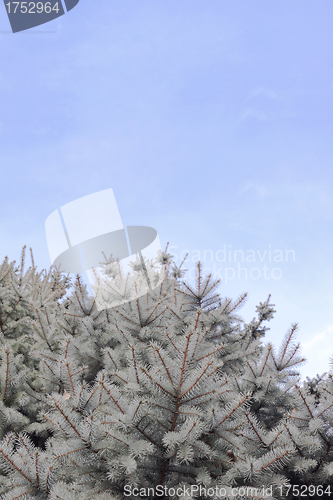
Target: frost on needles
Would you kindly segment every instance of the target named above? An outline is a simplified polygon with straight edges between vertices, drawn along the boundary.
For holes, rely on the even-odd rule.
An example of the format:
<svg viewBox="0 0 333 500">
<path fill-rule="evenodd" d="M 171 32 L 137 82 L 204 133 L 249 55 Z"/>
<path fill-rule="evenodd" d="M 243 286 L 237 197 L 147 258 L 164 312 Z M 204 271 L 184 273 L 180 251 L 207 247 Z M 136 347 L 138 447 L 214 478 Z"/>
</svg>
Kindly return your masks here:
<svg viewBox="0 0 333 500">
<path fill-rule="evenodd" d="M 242 498 L 268 498 L 263 488 L 271 488 L 270 498 L 294 498 L 290 485 L 319 485 L 325 493 L 321 498 L 333 498 L 332 431 L 333 405 L 333 373 L 302 382 L 297 369 L 301 365 L 300 346 L 295 340 L 296 324 L 290 328 L 278 352 L 270 342 L 264 343 L 266 325 L 275 312 L 269 298 L 257 307 L 256 318 L 246 325 L 237 314 L 246 299 L 246 293 L 234 301 L 217 293 L 218 281 L 202 274 L 202 265 L 198 263 L 195 284 L 185 283 L 182 269 L 174 264 L 166 249 L 158 255 L 156 262 L 133 262 L 131 277 L 124 275 L 118 262 L 105 259 L 105 274 L 110 282 L 110 307 L 99 311 L 79 275 L 73 284 L 58 268 L 38 273 L 31 252 L 32 266 L 24 272 L 25 248 L 19 266 L 5 258 L 0 268 L 0 500 L 74 500 L 79 499 L 111 500 L 138 497 L 125 494 L 125 487 L 148 488 L 198 485 L 225 488 L 225 499 L 236 499 L 230 488 L 250 487 Z M 155 284 L 159 278 L 156 263 L 163 267 L 164 278 L 158 286 L 142 296 L 117 305 L 120 294 L 130 300 L 129 289 L 144 278 Z"/>
</svg>

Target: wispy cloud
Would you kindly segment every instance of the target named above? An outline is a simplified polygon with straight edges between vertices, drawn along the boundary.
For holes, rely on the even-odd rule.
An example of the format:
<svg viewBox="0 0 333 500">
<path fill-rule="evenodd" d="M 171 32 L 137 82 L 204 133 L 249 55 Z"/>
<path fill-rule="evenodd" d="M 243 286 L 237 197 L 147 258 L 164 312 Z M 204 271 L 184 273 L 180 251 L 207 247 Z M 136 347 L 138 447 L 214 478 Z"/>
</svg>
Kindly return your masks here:
<svg viewBox="0 0 333 500">
<path fill-rule="evenodd" d="M 240 114 L 239 121 L 244 121 L 248 119 L 253 118 L 260 121 L 267 121 L 269 117 L 265 113 L 254 107 L 248 107 Z"/>
<path fill-rule="evenodd" d="M 254 89 L 250 94 L 248 100 L 250 100 L 258 96 L 264 96 L 270 99 L 275 100 L 281 100 L 284 98 L 283 97 L 273 90 L 262 86 L 259 86 Z"/>
<path fill-rule="evenodd" d="M 251 191 L 258 195 L 261 199 L 269 195 L 269 190 L 264 186 L 260 184 L 252 182 L 248 182 L 240 188 L 239 193 L 240 194 L 242 194 L 246 192 Z"/>
<path fill-rule="evenodd" d="M 302 343 L 302 351 L 307 359 L 306 372 L 309 376 L 314 376 L 318 373 L 321 374 L 330 369 L 329 363 L 329 359 L 333 354 L 333 325 L 330 325 L 322 331 L 317 333 L 316 335 L 306 342 Z M 321 370 L 317 369 L 320 365 Z"/>
<path fill-rule="evenodd" d="M 310 211 L 325 210 L 328 214 L 333 208 L 333 197 L 327 187 L 321 184 L 284 183 L 267 186 L 254 181 L 249 181 L 240 187 L 238 193 L 239 195 L 250 191 L 258 196 L 256 197 L 263 198 L 270 196 L 271 201 L 278 200 L 280 204 L 283 199 L 289 202 L 292 201 L 293 205 L 299 210 L 307 213 Z"/>
<path fill-rule="evenodd" d="M 261 121 L 270 121 L 280 119 L 293 118 L 302 114 L 298 109 L 297 113 L 294 109 L 293 104 L 295 99 L 299 94 L 293 90 L 290 89 L 278 91 L 264 86 L 258 86 L 251 90 L 250 90 L 244 102 L 246 108 L 240 112 L 239 119 L 241 122 L 249 119 Z"/>
<path fill-rule="evenodd" d="M 312 210 L 317 208 L 326 210 L 327 211 L 331 211 L 333 207 L 333 197 L 332 195 L 325 186 L 318 184 L 296 184 L 292 185 L 285 185 L 285 191 L 294 197 L 296 202 L 297 208 L 303 211 L 307 211 Z"/>
</svg>

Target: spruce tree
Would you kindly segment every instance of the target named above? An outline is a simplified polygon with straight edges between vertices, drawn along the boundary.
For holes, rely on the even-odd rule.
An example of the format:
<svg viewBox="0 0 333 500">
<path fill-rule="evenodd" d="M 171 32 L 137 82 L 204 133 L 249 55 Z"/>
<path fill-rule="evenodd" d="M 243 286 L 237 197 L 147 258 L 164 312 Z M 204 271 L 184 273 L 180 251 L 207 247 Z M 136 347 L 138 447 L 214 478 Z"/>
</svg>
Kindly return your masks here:
<svg viewBox="0 0 333 500">
<path fill-rule="evenodd" d="M 247 299 L 244 293 L 235 301 L 220 296 L 217 291 L 219 283 L 210 276 L 202 276 L 202 265 L 198 263 L 195 285 L 183 281 L 182 266 L 176 267 L 166 249 L 155 262 L 138 260 L 133 263 L 131 277 L 125 276 L 119 263 L 109 259 L 105 261 L 105 281 L 100 292 L 108 295 L 109 307 L 101 310 L 78 275 L 73 285 L 58 269 L 38 273 L 32 259 L 32 267 L 24 274 L 24 252 L 20 266 L 16 267 L 6 259 L 0 269 L 0 395 L 1 440 L 0 447 L 0 500 L 83 499 L 109 500 L 144 496 L 171 498 L 176 495 L 185 498 L 252 498 L 295 498 L 295 492 L 288 487 L 296 484 L 324 486 L 323 496 L 316 490 L 317 497 L 329 498 L 329 484 L 332 477 L 332 436 L 333 381 L 332 374 L 320 381 L 302 384 L 297 368 L 304 361 L 295 340 L 296 326 L 291 327 L 278 353 L 271 343 L 263 343 L 267 325 L 275 312 L 269 298 L 257 307 L 257 317 L 245 325 L 237 312 Z M 134 298 L 131 294 L 133 286 L 142 287 L 144 282 L 151 284 L 146 294 Z"/>
</svg>

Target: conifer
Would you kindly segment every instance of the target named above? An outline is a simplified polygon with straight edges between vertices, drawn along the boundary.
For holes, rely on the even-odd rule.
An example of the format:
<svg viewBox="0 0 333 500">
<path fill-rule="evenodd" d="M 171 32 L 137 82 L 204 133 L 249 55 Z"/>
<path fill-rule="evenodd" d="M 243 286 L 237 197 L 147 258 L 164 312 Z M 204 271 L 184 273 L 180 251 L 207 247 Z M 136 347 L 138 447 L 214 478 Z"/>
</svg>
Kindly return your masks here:
<svg viewBox="0 0 333 500">
<path fill-rule="evenodd" d="M 226 499 L 237 498 L 231 488 L 243 488 L 238 498 L 295 498 L 291 485 L 324 486 L 322 498 L 329 498 L 329 486 L 333 475 L 332 450 L 333 378 L 331 373 L 315 381 L 301 382 L 298 367 L 304 362 L 296 338 L 296 324 L 289 330 L 279 350 L 263 340 L 275 310 L 269 298 L 257 307 L 257 316 L 246 325 L 237 313 L 246 300 L 246 293 L 234 301 L 220 296 L 217 291 L 219 283 L 210 276 L 203 276 L 201 263 L 197 264 L 195 284 L 185 282 L 182 265 L 177 268 L 166 248 L 154 262 L 139 259 L 133 263 L 131 276 L 124 275 L 119 262 L 105 258 L 105 281 L 97 283 L 109 307 L 101 309 L 78 275 L 74 283 L 56 268 L 38 274 L 32 258 L 32 266 L 24 273 L 24 250 L 21 265 L 17 267 L 6 258 L 0 268 L 0 495 L 1 500 L 111 499 L 138 498 L 134 491 L 160 499 L 158 487 L 164 487 L 164 499 L 173 497 L 172 488 L 183 488 L 183 498 L 205 498 L 204 489 L 218 488 Z M 148 282 L 148 290 L 141 294 Z"/>
</svg>

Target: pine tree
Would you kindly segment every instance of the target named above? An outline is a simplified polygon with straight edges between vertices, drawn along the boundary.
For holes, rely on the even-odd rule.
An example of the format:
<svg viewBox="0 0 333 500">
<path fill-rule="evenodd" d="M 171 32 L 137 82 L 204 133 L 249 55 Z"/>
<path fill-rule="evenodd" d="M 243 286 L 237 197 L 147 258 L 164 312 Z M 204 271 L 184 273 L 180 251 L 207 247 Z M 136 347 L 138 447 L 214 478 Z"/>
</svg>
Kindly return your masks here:
<svg viewBox="0 0 333 500">
<path fill-rule="evenodd" d="M 105 262 L 105 280 L 99 291 L 106 294 L 109 307 L 100 310 L 78 275 L 73 285 L 57 268 L 38 274 L 32 258 L 32 267 L 24 274 L 24 251 L 21 266 L 16 267 L 5 259 L 0 269 L 0 395 L 1 440 L 0 447 L 0 500 L 88 499 L 107 500 L 138 497 L 135 492 L 157 498 L 173 498 L 172 488 L 181 488 L 185 498 L 205 498 L 205 490 L 218 487 L 224 498 L 237 498 L 231 488 L 246 488 L 238 498 L 296 498 L 288 484 L 321 485 L 328 487 L 332 478 L 332 440 L 333 376 L 302 385 L 297 369 L 304 360 L 300 355 L 300 345 L 295 342 L 296 325 L 290 328 L 278 353 L 271 343 L 263 344 L 267 324 L 275 312 L 269 298 L 257 307 L 257 317 L 247 324 L 236 314 L 247 298 L 244 293 L 235 301 L 217 294 L 218 281 L 202 274 L 202 265 L 198 263 L 195 285 L 183 281 L 182 266 L 176 267 L 166 249 L 155 262 L 139 260 L 133 263 L 131 277 L 125 276 L 119 263 L 107 258 Z M 148 291 L 141 295 L 143 285 L 149 282 Z M 133 298 L 133 285 L 137 291 Z"/>
<path fill-rule="evenodd" d="M 59 308 L 58 301 L 64 294 L 69 285 L 68 278 L 61 275 L 58 270 L 50 271 L 47 275 L 44 271 L 37 273 L 31 252 L 32 266 L 23 274 L 25 251 L 25 246 L 22 252 L 21 266 L 15 266 L 15 261 L 9 264 L 7 256 L 0 268 L 0 356 L 1 360 L 0 381 L 1 387 L 0 410 L 0 432 L 1 438 L 10 431 L 19 431 L 23 430 L 36 419 L 36 405 L 40 399 L 40 389 L 42 385 L 40 377 L 38 356 L 30 355 L 34 352 L 40 356 L 55 348 L 58 343 L 54 322 L 57 316 L 56 312 Z"/>
</svg>

